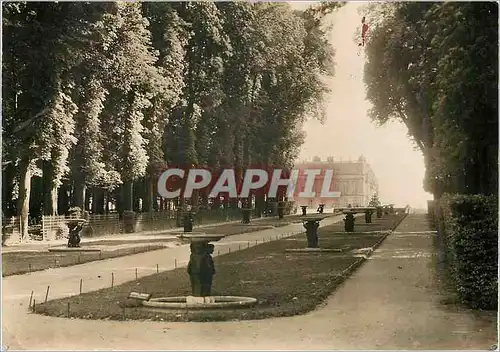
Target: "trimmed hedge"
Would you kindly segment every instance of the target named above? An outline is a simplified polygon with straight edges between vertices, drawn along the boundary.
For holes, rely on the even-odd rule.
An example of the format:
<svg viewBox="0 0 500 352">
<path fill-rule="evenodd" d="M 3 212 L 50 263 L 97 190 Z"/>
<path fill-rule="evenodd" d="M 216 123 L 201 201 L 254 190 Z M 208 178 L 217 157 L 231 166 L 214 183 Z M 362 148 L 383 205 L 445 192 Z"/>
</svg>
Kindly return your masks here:
<svg viewBox="0 0 500 352">
<path fill-rule="evenodd" d="M 498 199 L 493 196 L 471 195 L 444 195 L 435 206 L 438 231 L 444 243 L 447 270 L 452 283 L 461 301 L 470 307 L 477 309 L 497 309 L 498 305 Z"/>
</svg>

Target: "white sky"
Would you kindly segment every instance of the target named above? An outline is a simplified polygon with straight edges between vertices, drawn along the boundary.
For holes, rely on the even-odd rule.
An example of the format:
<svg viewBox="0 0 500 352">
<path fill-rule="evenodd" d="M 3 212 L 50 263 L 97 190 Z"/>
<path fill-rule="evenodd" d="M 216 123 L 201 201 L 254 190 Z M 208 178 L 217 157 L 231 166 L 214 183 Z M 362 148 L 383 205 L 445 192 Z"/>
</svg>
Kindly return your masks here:
<svg viewBox="0 0 500 352">
<path fill-rule="evenodd" d="M 413 143 L 408 139 L 406 127 L 400 123 L 391 122 L 382 127 L 378 127 L 370 121 L 367 113 L 371 105 L 366 99 L 365 88 L 363 81 L 364 59 L 363 52 L 359 57 L 357 44 L 353 40 L 354 33 L 360 27 L 361 17 L 357 11 L 363 2 L 350 2 L 330 16 L 334 25 L 331 35 L 331 42 L 336 51 L 335 62 L 336 62 L 335 77 L 331 79 L 329 100 L 326 119 L 323 125 L 319 122 L 311 119 L 304 124 L 304 130 L 307 134 L 298 159 L 310 159 L 316 155 L 324 159 L 330 155 L 337 159 L 356 159 L 363 154 L 374 171 L 379 183 L 379 197 L 382 203 L 394 203 L 398 206 L 409 204 L 415 208 L 427 208 L 427 199 L 432 199 L 432 195 L 423 191 L 423 180 L 425 171 L 423 157 L 420 151 L 414 150 Z M 291 6 L 303 8 L 311 3 L 299 2 Z"/>
</svg>

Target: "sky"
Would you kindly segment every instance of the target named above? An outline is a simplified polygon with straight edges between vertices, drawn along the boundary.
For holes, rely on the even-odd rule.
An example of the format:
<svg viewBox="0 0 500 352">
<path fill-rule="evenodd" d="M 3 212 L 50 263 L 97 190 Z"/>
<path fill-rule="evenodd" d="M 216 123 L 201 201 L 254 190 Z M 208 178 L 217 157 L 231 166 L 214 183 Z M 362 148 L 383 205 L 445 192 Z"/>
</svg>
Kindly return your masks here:
<svg viewBox="0 0 500 352">
<path fill-rule="evenodd" d="M 330 35 L 330 41 L 335 50 L 335 76 L 329 80 L 330 93 L 327 97 L 327 114 L 323 124 L 311 118 L 302 126 L 307 135 L 299 156 L 299 160 L 310 159 L 317 155 L 322 159 L 332 156 L 337 160 L 355 160 L 362 154 L 371 166 L 378 180 L 379 186 L 379 198 L 383 204 L 393 203 L 400 207 L 408 204 L 414 208 L 427 208 L 427 200 L 432 199 L 432 195 L 423 190 L 423 182 L 425 171 L 423 157 L 420 151 L 415 149 L 407 134 L 407 129 L 402 123 L 390 122 L 379 128 L 367 116 L 371 105 L 366 99 L 365 86 L 363 82 L 364 54 L 358 55 L 358 47 L 353 38 L 361 23 L 361 17 L 357 10 L 364 4 L 360 2 L 350 2 L 330 16 L 333 23 L 333 28 Z M 303 9 L 311 3 L 295 2 L 292 7 Z M 366 21 L 369 25 L 369 16 Z"/>
</svg>

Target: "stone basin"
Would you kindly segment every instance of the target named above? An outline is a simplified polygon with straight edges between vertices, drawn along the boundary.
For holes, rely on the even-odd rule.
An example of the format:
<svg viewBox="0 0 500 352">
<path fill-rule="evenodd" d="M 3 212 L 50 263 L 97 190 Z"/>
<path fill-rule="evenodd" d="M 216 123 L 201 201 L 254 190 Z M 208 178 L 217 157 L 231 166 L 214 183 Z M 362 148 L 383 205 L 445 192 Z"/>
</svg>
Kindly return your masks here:
<svg viewBox="0 0 500 352">
<path fill-rule="evenodd" d="M 367 211 L 373 211 L 373 212 L 377 209 L 374 207 L 359 207 L 357 208 L 341 208 L 343 214 L 347 214 L 351 213 L 352 214 L 359 213 L 363 213 Z"/>
<path fill-rule="evenodd" d="M 300 220 L 305 221 L 320 221 L 328 217 L 332 216 L 332 214 L 326 214 L 328 215 L 320 214 L 313 214 L 309 215 L 306 215 L 299 218 Z"/>
<path fill-rule="evenodd" d="M 82 218 L 70 218 L 63 220 L 68 224 L 77 224 L 81 222 L 86 223 L 87 221 L 86 219 Z"/>
<path fill-rule="evenodd" d="M 209 234 L 198 232 L 200 233 L 195 233 L 191 232 L 193 233 L 183 233 L 176 236 L 178 238 L 183 241 L 186 241 L 191 243 L 200 242 L 207 242 L 218 241 L 223 238 L 227 236 L 228 235 L 213 234 Z"/>
<path fill-rule="evenodd" d="M 257 299 L 250 297 L 228 296 L 192 297 L 194 296 L 181 296 L 177 297 L 165 297 L 153 298 L 147 301 L 142 301 L 142 306 L 152 308 L 173 309 L 192 309 L 239 308 L 251 307 L 257 303 Z"/>
</svg>

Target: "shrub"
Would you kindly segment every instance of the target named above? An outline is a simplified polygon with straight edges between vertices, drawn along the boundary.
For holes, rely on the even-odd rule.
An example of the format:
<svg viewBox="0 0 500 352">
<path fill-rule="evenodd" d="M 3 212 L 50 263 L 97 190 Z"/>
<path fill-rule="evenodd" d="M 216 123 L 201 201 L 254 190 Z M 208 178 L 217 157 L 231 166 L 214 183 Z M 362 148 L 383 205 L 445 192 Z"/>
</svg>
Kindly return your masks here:
<svg viewBox="0 0 500 352">
<path fill-rule="evenodd" d="M 458 295 L 462 302 L 473 308 L 488 309 L 497 309 L 498 275 L 498 208 L 497 198 L 492 196 L 472 195 L 446 195 L 439 201 L 439 212 L 438 216 L 439 230 L 443 237 L 446 250 L 447 265 L 449 274 Z"/>
</svg>

